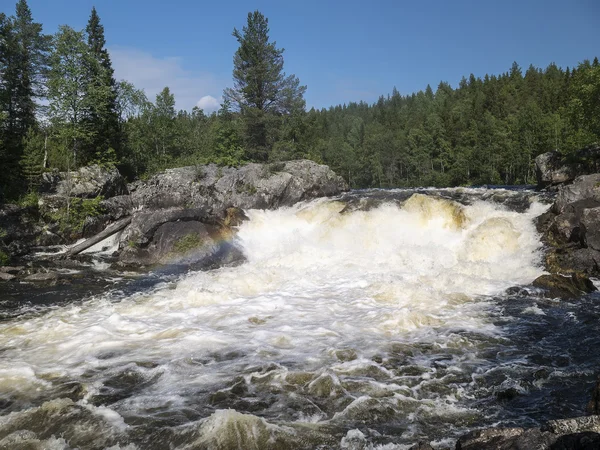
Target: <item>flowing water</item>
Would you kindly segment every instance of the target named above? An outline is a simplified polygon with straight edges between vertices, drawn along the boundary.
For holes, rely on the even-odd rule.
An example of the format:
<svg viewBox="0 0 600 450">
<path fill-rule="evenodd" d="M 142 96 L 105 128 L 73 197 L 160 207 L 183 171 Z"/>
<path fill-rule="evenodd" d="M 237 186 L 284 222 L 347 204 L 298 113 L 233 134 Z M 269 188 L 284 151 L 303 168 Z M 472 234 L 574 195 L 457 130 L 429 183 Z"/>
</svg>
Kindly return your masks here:
<svg viewBox="0 0 600 450">
<path fill-rule="evenodd" d="M 176 276 L 153 275 L 150 282 L 132 282 L 74 298 L 57 289 L 36 302 L 31 291 L 11 292 L 11 310 L 0 323 L 0 448 L 15 449 L 334 449 L 402 449 L 419 440 L 433 441 L 440 448 L 449 447 L 458 435 L 476 427 L 498 425 L 533 425 L 545 419 L 581 415 L 600 357 L 590 350 L 600 344 L 600 308 L 594 295 L 572 302 L 550 301 L 532 288 L 509 288 L 527 285 L 542 273 L 542 248 L 532 220 L 548 208 L 548 201 L 531 192 L 476 189 L 354 192 L 337 199 L 324 199 L 273 211 L 250 210 L 233 243 L 246 255 L 242 264 L 206 271 L 192 271 Z"/>
</svg>

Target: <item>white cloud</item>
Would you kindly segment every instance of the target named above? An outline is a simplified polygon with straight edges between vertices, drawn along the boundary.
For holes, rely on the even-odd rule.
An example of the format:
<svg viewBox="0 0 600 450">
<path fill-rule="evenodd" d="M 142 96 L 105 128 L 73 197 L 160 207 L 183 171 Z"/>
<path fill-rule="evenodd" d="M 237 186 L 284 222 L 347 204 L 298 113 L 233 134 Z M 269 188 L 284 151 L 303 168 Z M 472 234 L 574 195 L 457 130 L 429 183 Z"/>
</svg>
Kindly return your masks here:
<svg viewBox="0 0 600 450">
<path fill-rule="evenodd" d="M 211 95 L 207 95 L 200 98 L 196 105 L 197 106 L 205 111 L 204 112 L 208 114 L 218 110 L 220 107 L 220 101 Z"/>
<path fill-rule="evenodd" d="M 218 96 L 227 84 L 228 80 L 223 80 L 213 74 L 190 71 L 183 67 L 181 58 L 174 57 L 158 58 L 147 52 L 132 48 L 124 47 L 113 47 L 109 50 L 117 81 L 123 79 L 132 83 L 138 88 L 144 89 L 149 100 L 154 101 L 155 96 L 167 85 L 175 96 L 177 108 L 189 110 L 204 100 L 209 104 L 211 99 L 219 104 L 214 95 Z M 209 113 L 208 108 L 202 108 Z"/>
</svg>

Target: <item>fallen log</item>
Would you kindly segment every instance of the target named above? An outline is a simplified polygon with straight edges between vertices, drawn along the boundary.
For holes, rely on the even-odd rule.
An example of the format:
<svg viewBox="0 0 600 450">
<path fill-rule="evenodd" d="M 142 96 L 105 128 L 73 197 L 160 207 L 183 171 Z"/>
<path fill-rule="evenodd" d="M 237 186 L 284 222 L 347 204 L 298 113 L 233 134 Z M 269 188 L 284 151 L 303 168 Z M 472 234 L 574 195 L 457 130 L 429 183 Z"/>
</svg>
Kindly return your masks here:
<svg viewBox="0 0 600 450">
<path fill-rule="evenodd" d="M 64 257 L 70 257 L 79 254 L 79 253 L 109 237 L 121 230 L 131 223 L 131 217 L 126 217 L 108 226 L 104 230 L 90 238 L 79 244 L 74 246 L 67 251 L 64 255 Z"/>
</svg>

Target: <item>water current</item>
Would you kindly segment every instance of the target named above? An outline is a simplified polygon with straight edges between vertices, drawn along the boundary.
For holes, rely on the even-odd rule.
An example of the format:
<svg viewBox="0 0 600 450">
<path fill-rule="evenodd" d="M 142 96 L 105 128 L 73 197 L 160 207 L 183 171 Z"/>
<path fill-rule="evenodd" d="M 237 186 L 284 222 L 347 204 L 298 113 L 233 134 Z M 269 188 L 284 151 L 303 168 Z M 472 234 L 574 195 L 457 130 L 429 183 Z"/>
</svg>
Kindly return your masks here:
<svg viewBox="0 0 600 450">
<path fill-rule="evenodd" d="M 570 302 L 549 299 L 529 285 L 542 272 L 542 247 L 533 220 L 549 207 L 548 200 L 533 192 L 479 189 L 356 191 L 339 198 L 318 200 L 272 211 L 250 210 L 232 243 L 244 251 L 244 262 L 215 270 L 159 271 L 133 281 L 92 280 L 102 291 L 59 287 L 39 292 L 24 283 L 0 295 L 0 447 L 8 449 L 404 449 L 421 439 L 441 448 L 452 447 L 457 436 L 480 426 L 532 426 L 547 419 L 582 415 L 600 359 L 594 349 L 600 344 L 600 308 L 597 295 Z"/>
</svg>

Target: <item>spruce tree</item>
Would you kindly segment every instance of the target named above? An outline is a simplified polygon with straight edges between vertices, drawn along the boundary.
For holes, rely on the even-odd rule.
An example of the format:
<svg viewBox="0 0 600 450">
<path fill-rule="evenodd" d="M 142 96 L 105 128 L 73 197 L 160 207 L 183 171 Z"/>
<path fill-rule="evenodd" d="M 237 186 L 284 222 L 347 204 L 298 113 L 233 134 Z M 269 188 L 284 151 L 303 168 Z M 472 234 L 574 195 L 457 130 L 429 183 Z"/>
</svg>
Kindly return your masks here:
<svg viewBox="0 0 600 450">
<path fill-rule="evenodd" d="M 0 180 L 0 186 L 11 195 L 17 194 L 20 187 L 20 168 L 19 164 L 23 151 L 23 141 L 29 129 L 36 125 L 37 98 L 43 96 L 45 75 L 47 70 L 47 51 L 49 47 L 49 37 L 42 34 L 42 25 L 33 21 L 32 13 L 25 0 L 19 0 L 16 6 L 15 17 L 8 18 L 3 14 L 0 18 L 0 70 L 2 74 L 0 90 L 0 110 L 5 116 L 0 138 L 3 142 L 4 150 L 0 156 L 3 170 Z"/>
<path fill-rule="evenodd" d="M 93 7 L 86 29 L 87 41 L 91 55 L 96 62 L 88 68 L 90 81 L 89 90 L 102 91 L 101 97 L 102 101 L 92 104 L 89 118 L 91 130 L 94 134 L 92 149 L 101 160 L 111 147 L 118 151 L 120 146 L 119 115 L 117 102 L 118 90 L 109 54 L 105 47 L 104 27 L 101 23 L 95 7 Z"/>
</svg>

